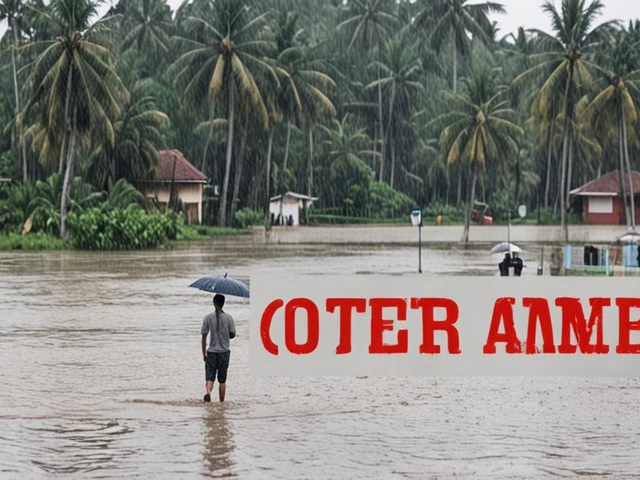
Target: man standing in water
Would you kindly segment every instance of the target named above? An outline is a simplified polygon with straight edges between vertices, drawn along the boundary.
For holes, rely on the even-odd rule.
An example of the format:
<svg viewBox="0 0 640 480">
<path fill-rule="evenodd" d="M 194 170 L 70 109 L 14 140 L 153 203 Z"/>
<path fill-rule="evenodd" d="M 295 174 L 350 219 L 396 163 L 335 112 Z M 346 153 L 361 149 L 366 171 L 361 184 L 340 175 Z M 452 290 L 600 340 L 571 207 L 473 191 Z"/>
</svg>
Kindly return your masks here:
<svg viewBox="0 0 640 480">
<path fill-rule="evenodd" d="M 206 393 L 204 397 L 204 402 L 210 402 L 213 385 L 217 375 L 219 386 L 219 398 L 220 402 L 224 401 L 226 389 L 226 379 L 230 356 L 230 339 L 234 338 L 236 334 L 235 324 L 232 317 L 222 310 L 225 302 L 225 297 L 217 293 L 213 299 L 215 311 L 204 317 L 201 332 L 202 338 L 201 340 L 202 352 L 205 363 L 206 383 Z M 206 346 L 207 334 L 210 334 L 210 340 L 208 349 Z"/>
</svg>

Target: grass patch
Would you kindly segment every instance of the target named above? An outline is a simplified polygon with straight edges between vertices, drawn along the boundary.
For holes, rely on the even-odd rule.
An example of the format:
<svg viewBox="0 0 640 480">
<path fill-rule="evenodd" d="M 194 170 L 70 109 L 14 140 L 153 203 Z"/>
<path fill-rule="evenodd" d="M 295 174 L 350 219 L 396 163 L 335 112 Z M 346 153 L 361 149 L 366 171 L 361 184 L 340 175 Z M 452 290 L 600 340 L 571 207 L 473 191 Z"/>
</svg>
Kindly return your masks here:
<svg viewBox="0 0 640 480">
<path fill-rule="evenodd" d="M 191 241 L 207 239 L 212 237 L 233 236 L 250 234 L 252 230 L 246 229 L 238 229 L 227 227 L 218 227 L 199 225 L 185 225 L 180 228 L 177 238 L 177 241 Z"/>
<path fill-rule="evenodd" d="M 33 234 L 24 235 L 12 234 L 0 234 L 0 250 L 23 250 L 27 251 L 58 250 L 62 250 L 71 249 L 68 242 L 57 237 L 38 232 Z"/>
</svg>

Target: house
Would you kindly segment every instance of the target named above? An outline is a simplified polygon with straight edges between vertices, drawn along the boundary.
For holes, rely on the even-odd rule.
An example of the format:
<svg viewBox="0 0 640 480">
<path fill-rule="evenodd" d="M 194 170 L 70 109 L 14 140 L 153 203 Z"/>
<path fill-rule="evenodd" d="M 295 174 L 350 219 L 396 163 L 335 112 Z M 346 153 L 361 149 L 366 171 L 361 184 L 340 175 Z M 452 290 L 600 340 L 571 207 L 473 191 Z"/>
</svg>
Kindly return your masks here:
<svg viewBox="0 0 640 480">
<path fill-rule="evenodd" d="M 269 209 L 273 224 L 278 225 L 300 225 L 300 213 L 302 209 L 310 207 L 314 201 L 318 200 L 318 198 L 292 192 L 288 192 L 283 195 L 279 195 L 275 196 L 270 199 L 270 205 Z"/>
<path fill-rule="evenodd" d="M 135 181 L 137 187 L 145 197 L 153 200 L 161 206 L 168 206 L 172 185 L 181 202 L 187 224 L 202 223 L 202 207 L 203 187 L 207 182 L 207 177 L 189 162 L 179 150 L 159 150 L 160 160 L 155 176 L 151 179 Z"/>
<path fill-rule="evenodd" d="M 570 196 L 580 197 L 583 201 L 583 209 L 585 221 L 590 224 L 618 225 L 626 223 L 624 201 L 621 191 L 621 182 L 619 170 L 615 170 L 607 174 L 589 182 L 582 186 L 571 191 Z M 636 224 L 640 224 L 640 173 L 636 171 L 631 171 L 631 175 L 634 197 Z M 629 192 L 629 183 L 628 174 L 624 174 L 624 184 L 627 192 Z"/>
</svg>

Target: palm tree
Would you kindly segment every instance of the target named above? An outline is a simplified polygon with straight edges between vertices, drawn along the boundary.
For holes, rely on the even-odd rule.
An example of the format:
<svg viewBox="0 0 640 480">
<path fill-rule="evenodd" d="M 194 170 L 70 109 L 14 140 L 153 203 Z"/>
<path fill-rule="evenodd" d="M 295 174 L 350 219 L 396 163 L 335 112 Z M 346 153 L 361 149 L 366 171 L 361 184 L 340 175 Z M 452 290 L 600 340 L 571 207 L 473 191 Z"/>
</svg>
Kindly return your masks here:
<svg viewBox="0 0 640 480">
<path fill-rule="evenodd" d="M 423 5 L 415 20 L 415 26 L 420 27 L 430 26 L 430 32 L 429 36 L 431 44 L 436 51 L 440 52 L 447 40 L 451 39 L 453 46 L 453 76 L 452 87 L 453 93 L 457 92 L 457 55 L 467 55 L 471 50 L 471 36 L 476 37 L 487 44 L 491 42 L 492 25 L 487 17 L 491 13 L 506 13 L 502 4 L 491 2 L 486 2 L 478 4 L 471 4 L 466 0 L 422 0 Z"/>
<path fill-rule="evenodd" d="M 92 19 L 97 13 L 97 4 L 89 0 L 55 0 L 48 11 L 40 11 L 41 16 L 57 29 L 59 36 L 54 40 L 26 44 L 23 49 L 43 49 L 34 62 L 28 66 L 30 73 L 25 84 L 31 94 L 23 112 L 25 119 L 29 119 L 38 114 L 37 122 L 47 133 L 42 145 L 41 158 L 48 158 L 57 150 L 62 158 L 66 157 L 66 166 L 60 205 L 60 236 L 66 237 L 66 214 L 69 190 L 77 150 L 89 137 L 102 139 L 111 145 L 114 141 L 114 119 L 120 115 L 121 105 L 128 100 L 128 92 L 115 71 L 112 52 L 92 39 L 108 30 L 109 24 L 116 17 L 107 17 L 91 24 Z"/>
<path fill-rule="evenodd" d="M 210 21 L 201 18 L 189 17 L 182 22 L 189 38 L 173 37 L 176 44 L 187 51 L 170 67 L 170 72 L 175 73 L 175 82 L 177 87 L 184 92 L 183 97 L 189 105 L 200 105 L 205 98 L 213 105 L 222 93 L 226 101 L 228 127 L 225 169 L 219 208 L 218 223 L 224 227 L 227 222 L 227 199 L 233 149 L 235 119 L 238 97 L 253 105 L 255 114 L 265 129 L 269 123 L 268 113 L 258 85 L 251 70 L 266 70 L 277 81 L 271 67 L 262 59 L 262 55 L 272 43 L 258 38 L 265 21 L 266 14 L 254 16 L 247 0 L 209 0 L 207 4 L 211 10 Z"/>
<path fill-rule="evenodd" d="M 128 32 L 123 40 L 121 47 L 124 52 L 135 45 L 139 52 L 143 53 L 143 57 L 158 64 L 162 62 L 169 50 L 169 38 L 174 26 L 171 20 L 171 10 L 164 0 L 130 0 L 124 4 L 124 18 L 123 22 Z"/>
<path fill-rule="evenodd" d="M 331 128 L 320 126 L 326 138 L 322 143 L 326 148 L 329 165 L 328 171 L 329 175 L 325 175 L 324 182 L 331 191 L 330 200 L 337 201 L 337 205 L 341 207 L 348 205 L 358 214 L 364 216 L 367 204 L 369 183 L 373 180 L 373 173 L 370 167 L 363 161 L 363 156 L 372 154 L 365 147 L 371 141 L 364 128 L 358 128 L 354 123 L 354 118 L 347 113 L 340 121 L 333 119 L 331 123 Z M 345 212 L 349 215 L 355 212 Z"/>
<path fill-rule="evenodd" d="M 274 68 L 280 79 L 280 87 L 277 94 L 277 104 L 287 120 L 287 136 L 285 148 L 285 155 L 281 171 L 282 175 L 286 174 L 291 126 L 294 121 L 302 128 L 307 128 L 307 135 L 311 134 L 311 129 L 316 120 L 325 115 L 334 116 L 336 109 L 328 95 L 328 89 L 336 86 L 332 78 L 320 71 L 324 64 L 324 60 L 314 58 L 315 52 L 311 49 L 294 46 L 285 50 L 278 55 Z M 279 184 L 282 189 L 284 176 Z"/>
<path fill-rule="evenodd" d="M 389 185 L 393 189 L 395 170 L 395 132 L 399 127 L 402 117 L 407 118 L 411 115 L 412 105 L 415 105 L 416 95 L 422 92 L 424 88 L 418 80 L 418 75 L 423 69 L 415 45 L 406 45 L 396 38 L 388 43 L 382 61 L 371 63 L 385 76 L 369 84 L 367 88 L 380 88 L 384 90 L 389 101 L 385 138 L 391 149 L 391 171 Z M 380 175 L 381 180 L 384 179 L 382 170 L 384 164 L 381 164 Z"/>
<path fill-rule="evenodd" d="M 127 104 L 122 115 L 114 124 L 115 143 L 101 146 L 92 153 L 92 162 L 89 172 L 89 177 L 93 179 L 94 184 L 106 189 L 109 182 L 114 183 L 124 178 L 130 183 L 140 179 L 145 179 L 152 175 L 159 164 L 159 151 L 167 146 L 161 129 L 169 124 L 169 119 L 166 114 L 157 110 L 154 97 L 145 94 L 145 86 L 148 82 L 141 82 L 133 88 L 131 102 Z"/>
<path fill-rule="evenodd" d="M 20 98 L 17 73 L 17 68 L 16 51 L 19 45 L 20 29 L 20 25 L 25 7 L 23 0 L 2 0 L 0 3 L 0 21 L 6 20 L 8 25 L 8 30 L 12 35 L 11 58 L 15 103 L 15 107 L 14 114 L 16 119 L 20 111 Z M 16 143 L 23 146 L 18 147 L 18 152 L 22 152 L 23 170 L 23 179 L 27 180 L 28 171 L 26 150 L 21 140 L 22 135 L 18 123 L 16 133 L 18 141 Z"/>
<path fill-rule="evenodd" d="M 590 102 L 585 111 L 585 119 L 592 126 L 592 130 L 597 138 L 602 138 L 601 143 L 607 142 L 608 138 L 617 138 L 619 159 L 619 168 L 621 179 L 621 191 L 624 199 L 627 194 L 626 189 L 628 184 L 630 190 L 627 204 L 625 201 L 625 214 L 628 226 L 635 230 L 635 215 L 634 194 L 628 148 L 629 140 L 638 145 L 637 127 L 638 115 L 640 108 L 640 74 L 637 44 L 627 32 L 623 31 L 618 33 L 609 58 L 611 70 L 604 73 L 599 85 L 599 91 Z M 625 170 L 628 178 L 623 179 Z"/>
<path fill-rule="evenodd" d="M 468 243 L 470 218 L 475 199 L 475 191 L 478 174 L 485 170 L 486 166 L 515 157 L 518 151 L 516 140 L 523 134 L 522 129 L 514 123 L 515 112 L 509 108 L 507 100 L 501 100 L 502 90 L 490 97 L 490 87 L 493 82 L 490 71 L 480 71 L 470 78 L 463 79 L 463 83 L 467 87 L 468 93 L 451 93 L 445 94 L 453 111 L 444 114 L 429 123 L 442 127 L 439 141 L 442 153 L 447 163 L 464 162 L 471 171 L 471 188 L 469 192 L 464 228 L 463 241 Z"/>
<path fill-rule="evenodd" d="M 353 0 L 349 5 L 351 16 L 337 26 L 337 31 L 348 30 L 350 37 L 348 49 L 352 48 L 355 43 L 359 42 L 370 55 L 380 61 L 384 46 L 390 37 L 390 32 L 398 23 L 398 19 L 393 15 L 388 13 L 389 9 L 388 1 L 378 0 Z M 383 170 L 386 148 L 386 140 L 384 136 L 383 108 L 382 87 L 378 85 L 378 123 L 380 139 L 380 181 L 382 181 Z M 380 71 L 378 71 L 376 80 L 380 80 Z"/>
<path fill-rule="evenodd" d="M 617 21 L 606 22 L 592 28 L 596 18 L 601 12 L 603 5 L 599 0 L 592 0 L 588 7 L 585 0 L 562 0 L 560 13 L 551 1 L 547 0 L 542 9 L 550 16 L 555 36 L 536 29 L 532 30 L 541 40 L 546 53 L 537 56 L 539 63 L 514 79 L 514 85 L 518 86 L 522 83 L 540 89 L 532 105 L 532 117 L 548 119 L 554 116 L 551 112 L 560 105 L 558 117 L 562 119 L 562 150 L 560 180 L 561 222 L 565 235 L 565 241 L 569 242 L 567 221 L 568 197 L 570 179 L 568 173 L 572 167 L 572 153 L 575 146 L 571 140 L 576 134 L 571 130 L 576 126 L 575 107 L 581 96 L 580 89 L 592 79 L 589 70 L 594 70 L 598 67 L 589 60 L 589 54 L 598 50 L 610 37 L 611 28 Z"/>
</svg>

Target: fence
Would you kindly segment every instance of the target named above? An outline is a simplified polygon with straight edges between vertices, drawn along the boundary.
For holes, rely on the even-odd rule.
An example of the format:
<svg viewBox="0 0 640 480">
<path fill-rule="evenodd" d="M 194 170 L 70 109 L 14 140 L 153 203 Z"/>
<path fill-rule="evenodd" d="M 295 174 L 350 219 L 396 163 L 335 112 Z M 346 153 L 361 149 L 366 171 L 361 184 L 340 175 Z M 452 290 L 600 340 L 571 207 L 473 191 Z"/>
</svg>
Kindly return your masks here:
<svg viewBox="0 0 640 480">
<path fill-rule="evenodd" d="M 564 260 L 563 269 L 565 275 L 594 275 L 617 276 L 640 276 L 640 255 L 638 245 L 632 244 L 626 244 L 624 245 L 586 245 L 582 246 L 570 245 L 566 245 L 564 249 Z"/>
</svg>

